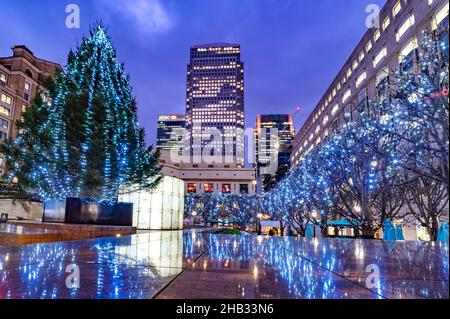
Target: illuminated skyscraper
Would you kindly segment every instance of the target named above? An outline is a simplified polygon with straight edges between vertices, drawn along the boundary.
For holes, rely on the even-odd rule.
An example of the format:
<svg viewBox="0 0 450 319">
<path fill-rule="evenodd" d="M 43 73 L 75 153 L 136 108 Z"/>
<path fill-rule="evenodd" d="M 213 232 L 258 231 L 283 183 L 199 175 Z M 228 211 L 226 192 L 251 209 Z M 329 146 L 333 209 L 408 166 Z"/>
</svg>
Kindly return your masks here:
<svg viewBox="0 0 450 319">
<path fill-rule="evenodd" d="M 221 161 L 228 164 L 244 165 L 244 67 L 240 57 L 240 46 L 236 44 L 214 43 L 215 44 L 196 45 L 190 48 L 190 63 L 187 68 L 186 137 L 191 148 L 190 153 L 194 162 L 199 162 L 199 155 L 205 155 L 224 156 Z M 202 156 L 201 161 L 205 162 L 206 158 Z"/>
<path fill-rule="evenodd" d="M 172 150 L 177 149 L 179 154 L 181 155 L 183 146 L 183 139 L 185 135 L 185 116 L 173 114 L 173 115 L 158 115 L 157 138 L 157 148 L 164 150 Z"/>
<path fill-rule="evenodd" d="M 261 189 L 267 190 L 270 186 L 278 181 L 288 170 L 290 166 L 290 159 L 295 132 L 292 115 L 288 114 L 261 114 L 256 117 L 255 134 L 255 158 L 257 174 Z"/>
</svg>

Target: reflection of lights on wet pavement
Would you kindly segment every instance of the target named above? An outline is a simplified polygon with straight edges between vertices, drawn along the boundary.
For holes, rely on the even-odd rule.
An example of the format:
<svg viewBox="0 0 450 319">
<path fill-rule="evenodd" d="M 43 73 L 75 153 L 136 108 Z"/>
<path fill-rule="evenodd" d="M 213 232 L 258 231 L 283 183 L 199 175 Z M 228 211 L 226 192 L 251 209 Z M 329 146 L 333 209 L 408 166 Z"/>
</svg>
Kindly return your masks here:
<svg viewBox="0 0 450 319">
<path fill-rule="evenodd" d="M 10 249 L 0 248 L 0 281 L 5 288 L 0 293 L 1 298 L 149 298 L 184 269 L 195 269 L 199 267 L 204 275 L 213 274 L 219 278 L 233 273 L 232 279 L 225 277 L 227 286 L 239 287 L 240 297 L 275 296 L 310 298 L 341 298 L 358 297 L 362 289 L 370 298 L 378 298 L 382 295 L 408 298 L 416 296 L 427 298 L 448 297 L 448 246 L 414 242 L 396 243 L 390 246 L 381 241 L 313 239 L 300 239 L 284 237 L 242 236 L 231 236 L 189 232 L 155 232 L 148 234 L 75 242 L 31 245 Z M 372 292 L 379 294 L 371 296 L 369 291 L 361 288 L 365 281 L 365 277 L 360 277 L 368 263 L 376 263 L 381 269 L 381 285 Z M 81 272 L 81 288 L 68 290 L 65 286 L 66 266 L 72 263 L 79 265 Z M 405 280 L 390 281 L 388 276 L 396 276 Z M 344 279 L 333 274 L 334 272 L 353 279 Z M 221 289 L 218 285 L 215 297 L 220 297 Z M 183 280 L 183 273 L 177 281 Z M 196 260 L 201 257 L 198 266 Z"/>
</svg>

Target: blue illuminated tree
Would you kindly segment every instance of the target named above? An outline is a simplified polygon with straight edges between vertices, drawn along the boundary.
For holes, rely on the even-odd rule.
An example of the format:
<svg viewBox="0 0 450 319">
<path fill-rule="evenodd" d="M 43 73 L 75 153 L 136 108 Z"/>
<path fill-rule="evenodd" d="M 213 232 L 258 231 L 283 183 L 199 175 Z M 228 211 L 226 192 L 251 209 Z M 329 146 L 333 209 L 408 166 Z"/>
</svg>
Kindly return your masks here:
<svg viewBox="0 0 450 319">
<path fill-rule="evenodd" d="M 116 201 L 120 190 L 130 186 L 150 189 L 155 187 L 159 181 L 158 154 L 144 144 L 144 130 L 138 126 L 136 107 L 129 78 L 125 73 L 123 64 L 119 63 L 114 49 L 103 27 L 97 26 L 91 30 L 88 37 L 83 37 L 81 44 L 74 52 L 70 51 L 65 73 L 57 75 L 54 81 L 48 85 L 47 99 L 49 104 L 37 100 L 34 108 L 24 113 L 24 122 L 20 124 L 21 132 L 16 140 L 8 143 L 4 150 L 9 163 L 15 163 L 9 167 L 9 178 L 16 178 L 19 185 L 29 192 L 38 194 L 41 199 L 58 199 L 68 197 L 80 197 Z M 26 114 L 43 110 L 42 116 L 36 120 Z M 35 145 L 31 145 L 29 136 L 39 137 Z"/>
</svg>

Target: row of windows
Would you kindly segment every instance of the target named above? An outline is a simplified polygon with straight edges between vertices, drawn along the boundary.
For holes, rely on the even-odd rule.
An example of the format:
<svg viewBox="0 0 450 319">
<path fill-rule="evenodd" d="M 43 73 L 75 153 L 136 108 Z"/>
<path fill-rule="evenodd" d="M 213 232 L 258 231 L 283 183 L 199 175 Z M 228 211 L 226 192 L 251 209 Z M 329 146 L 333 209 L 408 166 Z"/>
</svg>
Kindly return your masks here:
<svg viewBox="0 0 450 319">
<path fill-rule="evenodd" d="M 412 67 L 412 55 L 414 51 L 418 46 L 416 38 L 412 38 L 400 51 L 398 58 L 398 62 L 404 65 L 403 69 Z M 314 117 L 311 125 L 314 125 L 314 123 L 332 100 L 345 82 L 347 82 L 345 76 L 342 81 L 338 83 Z M 433 29 L 436 29 L 448 15 L 448 3 L 440 8 L 434 16 L 432 22 Z M 399 28 L 396 33 L 397 42 L 415 22 L 415 19 L 412 13 Z M 376 68 L 384 59 L 388 54 L 386 46 L 382 46 L 384 47 L 374 56 L 373 67 Z M 355 82 L 355 87 L 358 88 L 367 79 L 367 74 L 365 70 L 358 76 Z M 377 86 L 385 76 L 386 77 L 388 72 L 383 67 L 383 70 L 377 74 Z M 351 76 L 353 70 L 357 69 L 358 63 L 355 59 L 352 65 L 347 71 L 347 77 Z M 349 88 L 343 95 L 342 102 L 343 104 L 351 96 L 351 92 Z M 339 108 L 339 104 L 334 104 L 332 111 L 332 115 L 336 114 Z M 366 53 L 372 48 L 372 43 L 370 39 L 366 46 Z M 397 14 L 401 8 L 400 0 L 394 7 Z M 389 24 L 389 19 L 384 19 L 384 30 Z M 364 58 L 364 52 L 359 53 L 359 62 Z M 378 38 L 376 31 L 375 38 Z M 431 4 L 432 0 L 428 3 Z"/>
<path fill-rule="evenodd" d="M 365 56 L 372 48 L 372 41 L 370 40 L 366 43 L 365 50 L 360 52 L 357 59 L 354 60 L 352 64 L 348 69 L 340 82 L 336 86 L 325 101 L 318 113 L 313 117 L 315 122 L 317 119 L 336 95 L 337 93 L 356 69 Z M 401 38 L 415 22 L 415 18 L 412 13 L 400 26 L 396 33 L 397 43 Z M 433 31 L 448 15 L 448 3 L 441 8 L 440 8 L 434 16 L 432 22 Z M 399 55 L 399 62 L 400 62 L 411 53 L 413 49 L 417 47 L 417 41 L 413 38 L 402 49 Z M 373 67 L 376 68 L 379 64 L 388 54 L 386 47 L 385 46 L 374 56 Z M 363 71 L 358 77 L 355 83 L 357 88 L 360 86 L 367 76 L 366 71 Z M 401 2 L 399 1 L 393 6 L 393 18 L 401 11 Z M 390 22 L 389 16 L 383 20 L 383 31 L 389 26 Z M 374 35 L 374 40 L 377 41 L 381 35 L 381 31 L 378 29 Z M 430 0 L 429 5 L 434 1 Z"/>
<path fill-rule="evenodd" d="M 214 191 L 214 184 L 210 183 L 207 183 L 203 184 L 203 191 L 206 193 L 213 193 Z M 197 184 L 193 183 L 189 183 L 187 186 L 187 192 L 193 194 L 197 192 Z M 227 194 L 231 193 L 231 184 L 223 184 L 222 183 L 221 188 L 222 193 Z M 239 192 L 242 193 L 248 193 L 249 189 L 248 184 L 239 184 Z M 201 183 L 200 186 L 201 188 Z"/>
</svg>

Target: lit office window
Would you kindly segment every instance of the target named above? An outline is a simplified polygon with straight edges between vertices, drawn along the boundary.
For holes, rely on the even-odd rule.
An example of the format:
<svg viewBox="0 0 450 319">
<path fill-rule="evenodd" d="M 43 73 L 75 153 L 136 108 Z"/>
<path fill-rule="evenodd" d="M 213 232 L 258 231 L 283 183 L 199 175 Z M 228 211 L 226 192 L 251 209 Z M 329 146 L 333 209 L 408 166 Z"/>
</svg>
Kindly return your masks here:
<svg viewBox="0 0 450 319">
<path fill-rule="evenodd" d="M 315 133 L 318 134 L 319 133 L 321 128 L 320 125 L 317 125 L 316 130 L 315 128 Z"/>
<path fill-rule="evenodd" d="M 412 53 L 412 51 L 418 47 L 417 42 L 415 38 L 414 38 L 410 40 L 407 45 L 404 46 L 400 52 L 399 57 L 399 63 L 402 63 L 405 58 Z"/>
<path fill-rule="evenodd" d="M 214 184 L 206 183 L 208 184 L 204 184 L 204 192 L 207 193 L 213 193 L 214 191 Z"/>
<path fill-rule="evenodd" d="M 433 16 L 432 23 L 432 29 L 435 30 L 436 30 L 441 23 L 445 18 L 449 16 L 449 2 L 448 2 Z"/>
<path fill-rule="evenodd" d="M 366 72 L 364 72 L 357 78 L 356 83 L 356 84 L 357 89 L 366 78 L 367 76 Z"/>
<path fill-rule="evenodd" d="M 343 96 L 342 100 L 342 104 L 343 102 L 344 104 L 351 95 L 351 91 L 352 90 L 348 89 Z"/>
<path fill-rule="evenodd" d="M 333 108 L 331 114 L 334 116 L 337 112 L 339 110 L 339 106 L 337 103 Z"/>
<path fill-rule="evenodd" d="M 0 73 L 0 82 L 6 83 L 7 81 L 7 75 L 5 73 L 1 72 Z"/>
<path fill-rule="evenodd" d="M 389 69 L 388 67 L 384 67 L 377 75 L 376 79 L 376 83 L 377 85 L 381 83 L 382 81 L 388 77 L 389 73 Z"/>
<path fill-rule="evenodd" d="M 352 65 L 352 69 L 355 70 L 358 66 L 358 61 L 355 60 Z"/>
<path fill-rule="evenodd" d="M 377 42 L 381 35 L 381 33 L 379 29 L 377 29 L 374 34 L 374 41 Z"/>
<path fill-rule="evenodd" d="M 321 142 L 321 137 L 318 137 L 316 140 L 316 145 L 319 145 Z"/>
<path fill-rule="evenodd" d="M 222 193 L 229 194 L 231 191 L 231 184 L 222 184 Z"/>
<path fill-rule="evenodd" d="M 394 5 L 393 10 L 393 14 L 394 18 L 400 11 L 401 9 L 401 4 L 400 0 Z"/>
<path fill-rule="evenodd" d="M 374 60 L 374 68 L 380 63 L 387 54 L 387 50 L 385 45 L 375 57 Z"/>
<path fill-rule="evenodd" d="M 197 189 L 197 185 L 194 183 L 189 183 L 187 187 L 187 192 L 190 193 L 196 193 Z"/>
<path fill-rule="evenodd" d="M 11 110 L 7 108 L 0 105 L 0 114 L 7 115 L 5 116 L 10 116 L 11 111 L 9 111 Z"/>
<path fill-rule="evenodd" d="M 396 41 L 398 42 L 401 38 L 405 32 L 407 32 L 409 28 L 413 26 L 415 22 L 415 18 L 413 14 L 411 14 L 406 20 L 399 28 L 396 34 Z"/>
<path fill-rule="evenodd" d="M 401 68 L 405 71 L 408 71 L 413 68 L 414 64 L 414 50 L 418 47 L 416 39 L 415 38 L 411 40 L 410 40 L 407 45 L 404 46 L 400 52 L 398 59 L 399 59 L 399 64 L 401 64 Z"/>
<path fill-rule="evenodd" d="M 372 46 L 372 42 L 369 40 L 366 45 L 365 48 L 366 52 L 369 52 L 371 50 Z"/>
<path fill-rule="evenodd" d="M 383 22 L 383 31 L 387 29 L 386 28 L 389 26 L 390 22 L 390 18 L 388 17 L 386 17 Z"/>
<path fill-rule="evenodd" d="M 364 59 L 365 55 L 363 51 L 361 51 L 359 55 L 359 62 L 360 62 Z"/>
<path fill-rule="evenodd" d="M 348 79 L 350 77 L 352 73 L 352 69 L 350 67 L 347 71 L 346 75 Z"/>
<path fill-rule="evenodd" d="M 327 115 L 323 118 L 322 125 L 324 126 L 328 123 L 329 119 L 328 115 Z"/>
<path fill-rule="evenodd" d="M 12 97 L 8 95 L 7 95 L 4 93 L 2 93 L 1 98 L 1 102 L 2 102 L 8 105 L 12 105 Z"/>
</svg>

